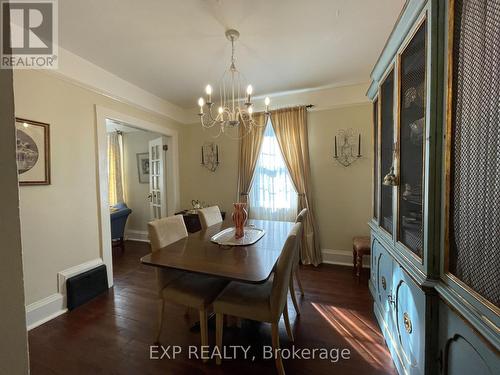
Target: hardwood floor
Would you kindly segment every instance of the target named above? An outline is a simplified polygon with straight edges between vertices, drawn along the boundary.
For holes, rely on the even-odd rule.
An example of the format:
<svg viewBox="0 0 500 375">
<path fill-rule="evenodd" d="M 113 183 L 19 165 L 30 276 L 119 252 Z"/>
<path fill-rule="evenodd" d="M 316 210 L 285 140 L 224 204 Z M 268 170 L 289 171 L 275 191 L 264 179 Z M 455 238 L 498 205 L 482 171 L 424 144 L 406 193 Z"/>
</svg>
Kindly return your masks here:
<svg viewBox="0 0 500 375">
<path fill-rule="evenodd" d="M 150 360 L 150 346 L 154 340 L 156 329 L 157 303 L 153 268 L 139 264 L 139 258 L 149 252 L 149 244 L 127 241 L 124 253 L 116 252 L 114 256 L 115 286 L 106 293 L 69 313 L 64 314 L 29 332 L 31 375 L 54 374 L 216 374 L 276 374 L 274 360 L 262 358 L 263 347 L 271 345 L 270 325 L 248 321 L 244 321 L 241 328 L 229 327 L 224 330 L 224 345 L 251 345 L 249 359 L 245 360 L 241 350 L 237 359 L 223 361 L 221 366 L 217 366 L 214 359 L 204 363 L 200 360 L 188 358 L 188 345 L 199 346 L 199 333 L 189 331 L 196 315 L 191 320 L 184 316 L 185 308 L 167 304 L 162 340 L 163 345 L 180 345 L 184 351 L 174 359 Z M 288 306 L 295 342 L 291 343 L 287 337 L 283 321 L 280 322 L 280 339 L 282 348 L 305 348 L 350 349 L 350 359 L 333 362 L 327 359 L 284 359 L 286 374 L 396 374 L 383 338 L 373 316 L 371 298 L 366 284 L 367 274 L 366 269 L 360 286 L 352 274 L 352 268 L 329 265 L 317 267 L 301 267 L 301 275 L 306 297 L 297 296 L 303 314 L 297 317 L 290 299 Z M 215 329 L 209 331 L 211 345 L 215 343 Z M 334 349 L 331 353 L 334 360 L 335 353 Z"/>
</svg>

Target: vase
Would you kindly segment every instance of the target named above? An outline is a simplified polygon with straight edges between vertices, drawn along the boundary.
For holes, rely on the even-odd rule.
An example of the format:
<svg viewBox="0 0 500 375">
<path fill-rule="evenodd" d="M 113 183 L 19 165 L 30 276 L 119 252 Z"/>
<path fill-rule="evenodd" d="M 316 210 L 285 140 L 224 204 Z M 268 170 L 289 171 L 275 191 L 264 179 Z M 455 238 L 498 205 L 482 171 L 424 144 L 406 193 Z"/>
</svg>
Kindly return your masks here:
<svg viewBox="0 0 500 375">
<path fill-rule="evenodd" d="M 247 220 L 248 215 L 246 209 L 245 210 L 246 204 L 247 203 L 234 203 L 234 210 L 232 214 L 232 218 L 235 225 L 235 238 L 238 239 L 243 237 L 244 235 L 244 227 Z"/>
</svg>

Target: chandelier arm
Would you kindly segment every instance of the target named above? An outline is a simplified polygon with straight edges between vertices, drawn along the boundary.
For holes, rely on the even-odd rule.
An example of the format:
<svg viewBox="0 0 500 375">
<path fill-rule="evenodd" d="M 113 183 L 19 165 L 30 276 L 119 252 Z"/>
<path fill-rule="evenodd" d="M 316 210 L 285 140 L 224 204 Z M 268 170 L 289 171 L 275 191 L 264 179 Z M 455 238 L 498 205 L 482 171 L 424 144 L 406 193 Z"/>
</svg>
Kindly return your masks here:
<svg viewBox="0 0 500 375">
<path fill-rule="evenodd" d="M 266 126 L 268 122 L 270 117 L 270 113 L 268 112 L 264 112 L 264 120 L 262 124 L 257 123 L 255 120 L 251 119 L 253 126 L 260 128 L 264 127 Z"/>
<path fill-rule="evenodd" d="M 205 114 L 201 114 L 200 117 L 201 123 L 204 128 L 212 128 L 216 123 L 216 121 L 209 121 L 209 122 L 207 125 L 204 120 Z"/>
<path fill-rule="evenodd" d="M 213 105 L 209 105 L 208 111 L 208 115 L 211 122 L 214 123 L 218 121 L 218 116 L 214 119 L 213 115 L 212 110 Z"/>
</svg>

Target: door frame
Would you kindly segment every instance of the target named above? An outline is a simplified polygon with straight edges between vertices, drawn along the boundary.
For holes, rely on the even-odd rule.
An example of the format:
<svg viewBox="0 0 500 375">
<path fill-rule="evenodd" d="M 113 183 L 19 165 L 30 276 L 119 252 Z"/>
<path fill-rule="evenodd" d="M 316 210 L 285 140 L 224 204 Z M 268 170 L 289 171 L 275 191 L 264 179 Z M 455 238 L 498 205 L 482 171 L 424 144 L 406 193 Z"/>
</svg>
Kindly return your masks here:
<svg viewBox="0 0 500 375">
<path fill-rule="evenodd" d="M 98 220 L 100 241 L 100 251 L 103 262 L 107 268 L 108 285 L 111 289 L 113 285 L 113 275 L 112 252 L 111 234 L 110 215 L 108 195 L 109 187 L 108 182 L 107 161 L 107 151 L 106 120 L 112 120 L 119 121 L 142 130 L 154 132 L 162 135 L 166 137 L 169 150 L 166 157 L 167 181 L 167 210 L 168 215 L 173 215 L 180 207 L 179 151 L 179 143 L 177 131 L 155 123 L 136 118 L 126 114 L 101 106 L 95 105 L 96 123 L 96 148 L 97 160 L 96 158 L 98 172 L 97 179 L 98 205 Z"/>
</svg>

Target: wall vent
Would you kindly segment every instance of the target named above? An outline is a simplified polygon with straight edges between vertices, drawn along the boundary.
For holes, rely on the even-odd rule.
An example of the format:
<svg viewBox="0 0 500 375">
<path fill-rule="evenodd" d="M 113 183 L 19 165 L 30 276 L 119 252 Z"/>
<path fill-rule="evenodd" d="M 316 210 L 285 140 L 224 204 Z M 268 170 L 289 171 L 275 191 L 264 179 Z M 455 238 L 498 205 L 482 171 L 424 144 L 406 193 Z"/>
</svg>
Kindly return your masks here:
<svg viewBox="0 0 500 375">
<path fill-rule="evenodd" d="M 97 267 L 67 279 L 66 283 L 67 297 L 67 306 L 68 310 L 72 310 L 77 307 L 91 300 L 108 289 L 108 283 L 106 265 L 101 265 Z"/>
</svg>

